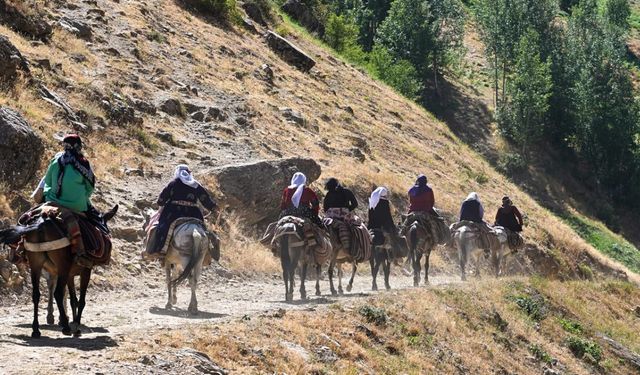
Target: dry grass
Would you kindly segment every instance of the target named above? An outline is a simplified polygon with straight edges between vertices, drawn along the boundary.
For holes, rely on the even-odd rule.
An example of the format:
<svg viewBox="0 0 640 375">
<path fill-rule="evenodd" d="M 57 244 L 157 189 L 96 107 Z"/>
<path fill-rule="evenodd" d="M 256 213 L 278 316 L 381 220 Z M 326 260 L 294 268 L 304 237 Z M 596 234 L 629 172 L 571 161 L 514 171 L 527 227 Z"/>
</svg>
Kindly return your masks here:
<svg viewBox="0 0 640 375">
<path fill-rule="evenodd" d="M 639 351 L 640 339 L 636 334 L 640 325 L 632 310 L 640 301 L 640 291 L 629 284 L 611 281 L 562 283 L 533 279 L 514 279 L 508 282 L 484 281 L 477 284 L 412 291 L 405 294 L 380 296 L 346 306 L 331 305 L 318 312 L 291 311 L 254 317 L 221 325 L 205 324 L 186 330 L 154 333 L 154 344 L 138 349 L 143 352 L 168 347 L 178 348 L 191 347 L 210 356 L 213 361 L 234 373 L 376 373 L 380 374 L 465 373 L 496 373 L 538 374 L 547 366 L 569 373 L 584 374 L 602 370 L 610 374 L 624 374 L 633 372 L 632 365 L 620 360 L 596 334 L 604 333 L 633 350 Z M 595 366 L 573 354 L 566 344 L 571 334 L 593 341 L 603 349 L 603 358 Z M 531 305 L 544 311 L 538 316 L 523 308 L 522 301 L 539 301 Z M 576 323 L 581 331 L 572 333 L 563 330 L 562 319 Z M 375 323 L 376 318 L 386 315 L 386 323 Z M 135 361 L 140 352 L 122 359 Z"/>
</svg>

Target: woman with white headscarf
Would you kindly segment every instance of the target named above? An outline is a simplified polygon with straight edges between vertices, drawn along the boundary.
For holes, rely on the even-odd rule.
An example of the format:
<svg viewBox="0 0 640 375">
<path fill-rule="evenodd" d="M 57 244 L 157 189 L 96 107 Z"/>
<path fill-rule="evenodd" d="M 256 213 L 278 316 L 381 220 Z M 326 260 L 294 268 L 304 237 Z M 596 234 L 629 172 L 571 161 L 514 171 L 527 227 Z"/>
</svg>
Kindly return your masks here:
<svg viewBox="0 0 640 375">
<path fill-rule="evenodd" d="M 460 221 L 470 221 L 478 223 L 484 223 L 483 219 L 484 213 L 484 209 L 476 192 L 471 192 L 463 202 L 461 207 L 460 214 Z"/>
<path fill-rule="evenodd" d="M 390 207 L 390 203 L 388 199 L 388 189 L 385 187 L 379 187 L 373 191 L 369 200 L 368 230 L 369 229 L 374 231 L 374 244 L 380 245 L 385 241 L 382 232 L 390 233 L 393 236 L 398 232 L 392 216 Z"/>
<path fill-rule="evenodd" d="M 303 173 L 298 172 L 293 175 L 290 185 L 284 189 L 281 202 L 281 217 L 290 215 L 309 219 L 320 226 L 321 222 L 318 216 L 319 208 L 320 207 L 318 198 L 315 192 L 306 186 L 307 178 Z"/>
<path fill-rule="evenodd" d="M 171 225 L 176 219 L 187 217 L 204 220 L 203 215 L 198 205 L 199 201 L 207 210 L 212 211 L 216 209 L 216 204 L 208 193 L 193 176 L 190 169 L 187 165 L 178 165 L 175 169 L 173 179 L 161 192 L 157 202 L 162 210 L 159 217 L 155 237 L 151 246 L 148 246 L 148 253 L 151 254 L 165 252 L 168 245 L 167 240 Z"/>
</svg>

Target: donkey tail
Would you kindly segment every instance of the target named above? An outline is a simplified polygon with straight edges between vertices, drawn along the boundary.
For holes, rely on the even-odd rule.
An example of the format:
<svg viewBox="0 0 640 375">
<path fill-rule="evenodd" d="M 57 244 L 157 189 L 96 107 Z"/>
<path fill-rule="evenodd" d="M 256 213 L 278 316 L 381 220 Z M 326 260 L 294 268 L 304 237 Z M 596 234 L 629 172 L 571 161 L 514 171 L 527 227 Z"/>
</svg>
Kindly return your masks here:
<svg viewBox="0 0 640 375">
<path fill-rule="evenodd" d="M 203 257 L 203 252 L 205 251 L 203 248 L 202 243 L 206 237 L 201 234 L 199 230 L 194 230 L 192 234 L 193 238 L 193 247 L 191 256 L 187 265 L 184 269 L 182 273 L 176 279 L 171 282 L 172 288 L 176 286 L 180 283 L 187 279 L 197 264 Z"/>
<path fill-rule="evenodd" d="M 9 228 L 0 231 L 0 244 L 10 244 L 18 242 L 22 236 L 37 229 L 39 225 L 35 225 L 28 226 L 13 226 Z"/>
</svg>

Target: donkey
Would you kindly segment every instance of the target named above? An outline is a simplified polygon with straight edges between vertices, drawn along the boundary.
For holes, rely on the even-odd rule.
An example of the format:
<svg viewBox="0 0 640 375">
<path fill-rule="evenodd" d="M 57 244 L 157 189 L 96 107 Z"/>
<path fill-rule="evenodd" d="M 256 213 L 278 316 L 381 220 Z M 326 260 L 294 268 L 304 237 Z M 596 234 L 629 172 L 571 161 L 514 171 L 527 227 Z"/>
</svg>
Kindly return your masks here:
<svg viewBox="0 0 640 375">
<path fill-rule="evenodd" d="M 177 302 L 177 285 L 188 278 L 191 291 L 191 297 L 188 312 L 193 315 L 198 315 L 197 299 L 196 295 L 197 285 L 201 275 L 205 257 L 209 251 L 209 239 L 202 222 L 195 220 L 190 220 L 176 226 L 174 230 L 172 239 L 167 251 L 164 261 L 168 294 L 166 309 L 171 309 Z M 172 275 L 173 271 L 182 271 L 176 279 L 172 279 Z"/>
<path fill-rule="evenodd" d="M 295 285 L 295 274 L 300 262 L 300 275 L 301 283 L 299 291 L 302 300 L 307 299 L 305 284 L 308 266 L 313 264 L 316 269 L 316 295 L 320 295 L 319 283 L 321 267 L 329 258 L 331 254 L 331 247 L 320 244 L 310 244 L 309 240 L 305 238 L 305 224 L 303 220 L 299 218 L 291 216 L 285 216 L 276 223 L 272 242 L 279 244 L 279 255 L 281 262 L 283 274 L 283 280 L 285 284 L 285 300 L 290 303 L 293 299 L 293 293 Z"/>
<path fill-rule="evenodd" d="M 428 229 L 422 225 L 417 221 L 409 224 L 410 226 L 406 234 L 406 241 L 409 248 L 409 258 L 413 267 L 413 271 L 414 287 L 418 287 L 420 282 L 421 266 L 421 261 L 423 254 L 425 257 L 425 273 L 424 280 L 425 284 L 429 284 L 429 260 L 431 252 L 435 247 L 437 243 Z"/>
<path fill-rule="evenodd" d="M 484 251 L 481 244 L 480 234 L 478 230 L 467 225 L 462 225 L 456 229 L 453 235 L 453 244 L 457 247 L 459 256 L 459 261 L 461 273 L 461 280 L 466 282 L 466 265 L 470 257 L 474 258 L 476 277 L 480 277 L 479 257 Z M 494 231 L 497 235 L 498 243 L 493 245 L 490 250 L 491 254 L 491 261 L 494 268 L 495 277 L 501 276 L 501 264 L 507 252 L 508 242 L 507 233 L 505 229 L 501 227 L 494 227 Z"/>
<path fill-rule="evenodd" d="M 74 260 L 74 256 L 69 242 L 60 223 L 49 217 L 39 219 L 35 224 L 24 226 L 19 225 L 0 231 L 0 243 L 9 244 L 15 243 L 23 237 L 26 243 L 35 244 L 43 244 L 43 248 L 38 251 L 27 250 L 26 254 L 31 270 L 32 294 L 32 301 L 34 305 L 34 312 L 31 338 L 41 338 L 40 326 L 38 318 L 38 307 L 41 295 L 40 290 L 40 278 L 45 269 L 56 280 L 53 295 L 57 305 L 63 334 L 80 336 L 81 317 L 86 303 L 86 293 L 89 283 L 92 269 L 78 265 Z M 76 274 L 80 276 L 80 299 L 75 301 L 75 288 L 73 288 L 72 300 L 71 304 L 75 312 L 71 327 L 64 306 L 64 288 L 73 284 L 73 278 Z M 114 217 L 118 209 L 117 204 L 113 209 L 106 213 L 103 218 L 105 224 Z M 50 322 L 51 318 L 46 318 Z"/>
<path fill-rule="evenodd" d="M 342 266 L 345 263 L 351 264 L 352 273 L 345 291 L 351 292 L 359 261 L 368 261 L 372 258 L 371 243 L 371 238 L 369 234 L 361 241 L 368 241 L 362 244 L 358 237 L 353 235 L 353 231 L 349 230 L 348 241 L 344 238 L 346 233 L 341 233 L 340 225 L 352 225 L 339 220 L 333 219 L 330 225 L 328 225 L 333 251 L 328 271 L 328 275 L 330 283 L 330 289 L 333 296 L 344 293 L 342 286 L 343 271 Z M 362 259 L 357 259 L 352 255 L 351 250 L 354 246 L 360 248 L 368 245 L 369 247 L 362 250 Z M 334 270 L 337 266 L 338 272 L 338 289 L 336 290 L 334 286 L 333 279 Z"/>
<path fill-rule="evenodd" d="M 384 232 L 379 233 L 384 236 L 385 240 L 383 244 L 373 246 L 373 253 L 370 259 L 370 263 L 372 276 L 372 291 L 378 291 L 377 280 L 377 275 L 381 265 L 383 269 L 385 288 L 390 291 L 391 287 L 389 281 L 391 265 L 392 261 L 402 258 L 407 256 L 408 252 L 407 244 L 404 238 L 399 241 L 394 241 L 392 238 L 392 234 Z"/>
</svg>

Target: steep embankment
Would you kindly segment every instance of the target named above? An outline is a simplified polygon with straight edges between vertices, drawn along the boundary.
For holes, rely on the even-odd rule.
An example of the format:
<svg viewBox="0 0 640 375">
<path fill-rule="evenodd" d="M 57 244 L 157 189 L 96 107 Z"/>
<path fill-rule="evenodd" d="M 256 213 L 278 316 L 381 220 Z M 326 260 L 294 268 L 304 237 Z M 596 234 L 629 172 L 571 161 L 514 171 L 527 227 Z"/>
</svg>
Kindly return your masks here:
<svg viewBox="0 0 640 375">
<path fill-rule="evenodd" d="M 490 216 L 496 210 L 502 195 L 509 194 L 529 217 L 526 249 L 512 260 L 508 268 L 516 272 L 540 272 L 547 275 L 569 277 L 586 273 L 579 269 L 610 273 L 608 262 L 569 228 L 492 168 L 481 156 L 462 143 L 448 128 L 423 109 L 335 57 L 284 23 L 277 27 L 318 62 L 308 74 L 289 65 L 268 48 L 263 38 L 238 26 L 225 26 L 182 8 L 176 1 L 71 2 L 64 6 L 50 5 L 46 10 L 50 21 L 85 19 L 92 32 L 90 43 L 57 26 L 50 43 L 32 42 L 1 25 L 0 29 L 32 63 L 32 74 L 76 110 L 82 110 L 85 118 L 97 130 L 82 132 L 88 140 L 88 154 L 100 179 L 96 201 L 101 205 L 120 203 L 124 209 L 116 225 L 116 236 L 120 238 L 115 264 L 136 262 L 139 228 L 144 221 L 143 210 L 151 204 L 176 163 L 187 162 L 208 182 L 207 168 L 235 162 L 294 155 L 314 157 L 324 168 L 321 180 L 334 175 L 356 190 L 363 202 L 373 187 L 384 184 L 392 190 L 397 210 L 404 210 L 404 193 L 419 172 L 427 174 L 436 192 L 437 205 L 452 219 L 462 199 L 471 191 L 478 191 Z M 2 94 L 1 104 L 20 110 L 46 142 L 41 171 L 56 148 L 52 133 L 72 131 L 58 109 L 43 100 L 32 79 L 24 78 Z M 8 199 L 19 203 L 29 189 L 29 185 L 21 192 L 9 192 Z M 25 204 L 13 206 L 22 210 Z"/>
</svg>

